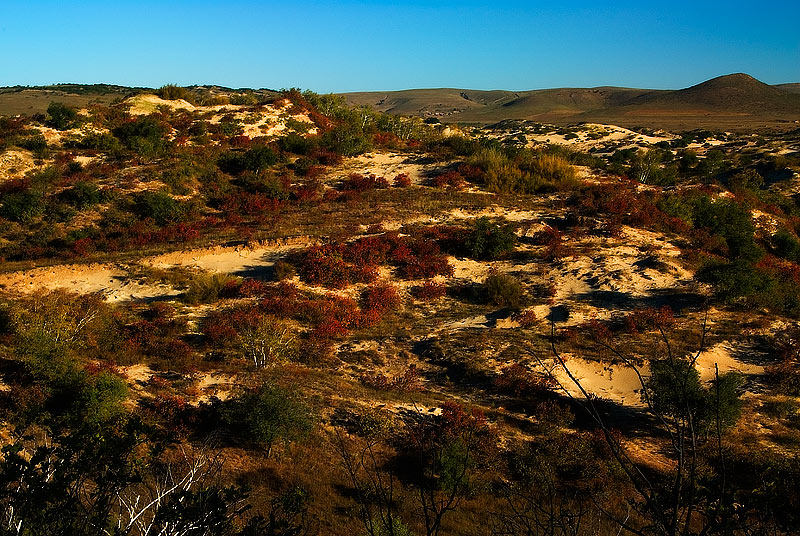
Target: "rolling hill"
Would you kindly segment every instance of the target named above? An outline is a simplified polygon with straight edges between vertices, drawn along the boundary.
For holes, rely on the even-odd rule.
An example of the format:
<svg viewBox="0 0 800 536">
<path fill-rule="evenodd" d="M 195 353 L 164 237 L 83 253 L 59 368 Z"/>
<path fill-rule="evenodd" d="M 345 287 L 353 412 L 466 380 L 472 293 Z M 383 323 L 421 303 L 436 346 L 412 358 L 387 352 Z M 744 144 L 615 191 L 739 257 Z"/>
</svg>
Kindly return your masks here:
<svg viewBox="0 0 800 536">
<path fill-rule="evenodd" d="M 365 105 L 389 113 L 435 116 L 451 122 L 491 123 L 508 119 L 533 120 L 561 124 L 584 122 L 606 122 L 626 126 L 647 126 L 669 128 L 717 127 L 730 129 L 787 126 L 800 120 L 800 84 L 767 85 L 746 74 L 739 73 L 718 77 L 681 90 L 654 90 L 612 87 L 551 89 L 515 92 L 448 89 L 431 89 L 384 92 L 349 93 L 344 95 L 353 105 Z"/>
</svg>

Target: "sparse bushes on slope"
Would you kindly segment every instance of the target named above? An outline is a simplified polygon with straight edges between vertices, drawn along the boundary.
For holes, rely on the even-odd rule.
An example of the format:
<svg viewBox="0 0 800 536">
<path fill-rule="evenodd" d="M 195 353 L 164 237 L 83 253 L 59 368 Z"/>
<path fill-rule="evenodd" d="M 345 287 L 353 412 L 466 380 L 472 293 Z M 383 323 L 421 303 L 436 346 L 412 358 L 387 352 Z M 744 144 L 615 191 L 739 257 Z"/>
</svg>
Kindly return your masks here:
<svg viewBox="0 0 800 536">
<path fill-rule="evenodd" d="M 491 274 L 485 281 L 485 286 L 489 299 L 493 304 L 504 307 L 516 307 L 520 306 L 523 294 L 522 286 L 518 280 L 512 276 L 507 274 Z"/>
</svg>

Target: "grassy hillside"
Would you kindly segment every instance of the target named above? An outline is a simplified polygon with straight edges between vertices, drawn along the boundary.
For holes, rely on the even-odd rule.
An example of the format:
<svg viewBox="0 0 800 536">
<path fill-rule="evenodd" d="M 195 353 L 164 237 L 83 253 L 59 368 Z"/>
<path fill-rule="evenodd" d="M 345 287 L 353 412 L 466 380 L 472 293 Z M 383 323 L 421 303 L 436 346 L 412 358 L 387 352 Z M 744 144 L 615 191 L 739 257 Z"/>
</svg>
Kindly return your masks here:
<svg viewBox="0 0 800 536">
<path fill-rule="evenodd" d="M 800 98 L 795 84 L 769 86 L 745 74 L 741 73 L 719 77 L 682 90 L 655 90 L 602 87 L 588 89 L 568 88 L 515 92 L 491 91 L 471 91 L 452 89 L 413 90 L 379 93 L 352 93 L 344 95 L 351 104 L 370 106 L 383 112 L 433 116 L 456 122 L 489 124 L 508 119 L 519 119 L 562 124 L 582 122 L 602 122 L 625 126 L 643 126 L 674 129 L 711 128 L 740 129 L 771 127 L 784 127 L 800 119 Z"/>
</svg>

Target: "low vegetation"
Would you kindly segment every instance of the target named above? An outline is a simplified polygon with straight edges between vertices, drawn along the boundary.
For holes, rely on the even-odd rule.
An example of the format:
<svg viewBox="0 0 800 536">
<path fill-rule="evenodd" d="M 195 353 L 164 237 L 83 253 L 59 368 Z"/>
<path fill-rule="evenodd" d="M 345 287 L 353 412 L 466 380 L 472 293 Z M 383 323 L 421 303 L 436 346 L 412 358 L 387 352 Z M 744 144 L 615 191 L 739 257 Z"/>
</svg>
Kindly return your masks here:
<svg viewBox="0 0 800 536">
<path fill-rule="evenodd" d="M 527 122 L 447 129 L 439 122 L 347 106 L 340 96 L 288 91 L 167 87 L 84 109 L 53 102 L 44 114 L 0 119 L 0 418 L 3 436 L 0 458 L 0 524 L 8 534 L 433 535 L 458 534 L 792 534 L 797 529 L 800 428 L 800 255 L 797 132 L 762 132 L 758 137 L 699 130 L 675 133 L 592 124 L 561 127 Z M 549 135 L 575 144 L 544 143 Z"/>
</svg>

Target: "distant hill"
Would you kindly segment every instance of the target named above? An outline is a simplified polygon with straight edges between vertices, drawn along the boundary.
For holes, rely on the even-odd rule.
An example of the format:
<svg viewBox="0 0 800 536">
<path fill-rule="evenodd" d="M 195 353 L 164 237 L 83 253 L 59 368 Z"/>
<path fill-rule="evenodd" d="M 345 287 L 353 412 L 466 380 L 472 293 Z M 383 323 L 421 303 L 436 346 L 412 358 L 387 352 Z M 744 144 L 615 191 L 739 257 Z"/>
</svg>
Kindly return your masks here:
<svg viewBox="0 0 800 536">
<path fill-rule="evenodd" d="M 509 119 L 533 120 L 561 124 L 584 122 L 602 122 L 628 126 L 647 126 L 673 129 L 686 128 L 719 128 L 734 129 L 789 126 L 800 120 L 800 84 L 767 85 L 746 74 L 738 73 L 715 78 L 685 89 L 675 90 L 654 90 L 612 87 L 551 89 L 515 92 L 448 89 L 429 89 L 382 92 L 346 93 L 345 97 L 352 104 L 370 106 L 383 112 L 440 117 L 443 121 L 458 122 L 492 123 Z"/>
<path fill-rule="evenodd" d="M 700 128 L 719 128 L 729 130 L 751 130 L 755 128 L 796 128 L 800 122 L 800 83 L 767 85 L 746 74 L 739 73 L 718 77 L 684 89 L 676 90 L 660 90 L 611 87 L 543 89 L 526 91 L 443 89 L 417 89 L 383 92 L 360 92 L 343 94 L 350 104 L 368 106 L 387 113 L 439 118 L 445 122 L 490 124 L 505 120 L 529 120 L 558 124 L 589 122 L 609 123 L 627 127 L 643 126 L 673 130 Z M 33 87 L 20 86 L 0 88 L 0 115 L 32 114 L 45 111 L 50 102 L 59 101 L 74 106 L 83 107 L 93 103 L 108 104 L 120 98 L 151 89 L 103 84 L 59 84 Z M 215 85 L 190 86 L 193 91 L 213 95 L 242 91 Z M 271 89 L 247 90 L 266 97 L 274 93 Z"/>
</svg>

